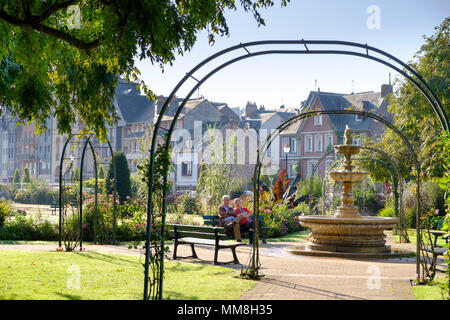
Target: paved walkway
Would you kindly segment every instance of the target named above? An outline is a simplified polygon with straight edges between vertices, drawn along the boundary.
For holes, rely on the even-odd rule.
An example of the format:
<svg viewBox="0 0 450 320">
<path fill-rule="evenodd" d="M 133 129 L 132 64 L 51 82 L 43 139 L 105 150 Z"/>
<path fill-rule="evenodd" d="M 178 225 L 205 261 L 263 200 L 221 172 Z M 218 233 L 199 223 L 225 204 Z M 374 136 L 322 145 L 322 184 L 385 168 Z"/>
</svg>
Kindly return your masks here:
<svg viewBox="0 0 450 320">
<path fill-rule="evenodd" d="M 278 243 L 262 244 L 260 250 L 261 272 L 264 276 L 254 288 L 244 294 L 240 299 L 247 300 L 279 299 L 284 300 L 296 299 L 315 300 L 329 299 L 338 300 L 361 300 L 369 299 L 398 300 L 413 299 L 409 280 L 415 278 L 415 258 L 398 258 L 378 260 L 364 260 L 312 257 L 293 255 L 283 250 L 296 243 Z M 124 246 L 96 245 L 88 245 L 85 250 L 110 253 L 138 256 L 142 254 L 136 250 L 131 250 Z M 206 264 L 212 264 L 214 252 L 213 247 L 198 245 L 196 250 L 200 260 L 185 259 L 181 261 Z M 54 251 L 56 245 L 0 245 L 0 249 L 12 249 Z M 238 247 L 237 254 L 239 259 L 242 264 L 246 265 L 250 256 L 250 245 Z M 227 261 L 232 260 L 231 250 L 224 250 L 219 251 L 219 261 Z M 189 256 L 191 252 L 189 246 L 180 245 L 178 249 L 178 256 Z M 394 247 L 414 250 L 414 245 L 393 243 L 389 237 L 388 242 Z M 243 265 L 225 265 L 240 270 Z M 169 259 L 172 260 L 172 249 L 169 253 Z"/>
</svg>

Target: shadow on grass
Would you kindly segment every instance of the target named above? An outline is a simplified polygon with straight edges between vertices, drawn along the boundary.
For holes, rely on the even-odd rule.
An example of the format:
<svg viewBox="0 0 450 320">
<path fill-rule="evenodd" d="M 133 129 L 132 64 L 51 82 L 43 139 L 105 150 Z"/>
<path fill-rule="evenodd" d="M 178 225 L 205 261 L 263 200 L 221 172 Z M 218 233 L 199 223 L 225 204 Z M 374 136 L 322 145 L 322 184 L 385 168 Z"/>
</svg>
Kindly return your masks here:
<svg viewBox="0 0 450 320">
<path fill-rule="evenodd" d="M 137 261 L 126 259 L 121 257 L 104 254 L 97 252 L 72 252 L 77 255 L 78 255 L 83 258 L 93 259 L 117 265 L 125 265 L 130 264 L 135 265 L 139 265 L 141 264 Z"/>
<path fill-rule="evenodd" d="M 81 300 L 81 296 L 77 295 L 65 294 L 66 293 L 55 292 L 55 294 L 59 296 L 68 300 Z"/>
<path fill-rule="evenodd" d="M 201 299 L 197 296 L 191 295 L 185 295 L 175 291 L 165 291 L 164 294 L 164 300 L 197 300 Z"/>
</svg>

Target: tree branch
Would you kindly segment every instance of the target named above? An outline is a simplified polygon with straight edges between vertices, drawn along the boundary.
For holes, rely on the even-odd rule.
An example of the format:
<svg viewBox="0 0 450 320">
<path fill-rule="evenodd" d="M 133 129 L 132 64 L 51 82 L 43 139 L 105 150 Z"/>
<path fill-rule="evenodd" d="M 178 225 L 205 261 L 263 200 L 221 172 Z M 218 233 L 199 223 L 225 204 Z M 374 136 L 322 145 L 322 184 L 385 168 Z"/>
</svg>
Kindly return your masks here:
<svg viewBox="0 0 450 320">
<path fill-rule="evenodd" d="M 44 21 L 53 14 L 59 11 L 77 3 L 81 1 L 79 0 L 68 0 L 60 3 L 56 3 L 50 6 L 43 12 L 39 15 L 33 15 L 32 17 L 33 21 L 38 23 Z"/>
<path fill-rule="evenodd" d="M 97 39 L 91 42 L 87 42 L 83 41 L 72 35 L 60 30 L 53 28 L 47 26 L 36 22 L 27 20 L 19 19 L 10 15 L 6 12 L 0 9 L 0 18 L 9 24 L 23 28 L 29 28 L 33 29 L 37 31 L 59 39 L 64 41 L 77 48 L 84 51 L 88 51 L 100 45 L 100 39 Z"/>
</svg>

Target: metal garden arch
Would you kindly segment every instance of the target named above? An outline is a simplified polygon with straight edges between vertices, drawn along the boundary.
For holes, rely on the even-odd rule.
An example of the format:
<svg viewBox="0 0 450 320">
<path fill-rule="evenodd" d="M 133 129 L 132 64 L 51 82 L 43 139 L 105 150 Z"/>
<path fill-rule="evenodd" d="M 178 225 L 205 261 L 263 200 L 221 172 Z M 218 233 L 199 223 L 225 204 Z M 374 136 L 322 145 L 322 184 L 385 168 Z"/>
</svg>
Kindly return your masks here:
<svg viewBox="0 0 450 320">
<path fill-rule="evenodd" d="M 66 172 L 73 170 L 73 162 L 75 159 L 80 160 L 79 177 L 78 196 L 77 203 L 72 203 L 72 207 L 74 205 L 78 206 L 79 216 L 79 229 L 80 251 L 83 251 L 83 226 L 82 222 L 83 214 L 83 170 L 87 147 L 89 145 L 93 158 L 95 183 L 94 204 L 94 241 L 96 241 L 96 229 L 98 201 L 98 174 L 97 167 L 99 163 L 91 140 L 93 134 L 89 134 L 86 138 L 77 134 L 72 134 L 67 138 L 63 148 L 60 160 L 59 173 L 59 198 L 58 202 L 59 208 L 59 249 L 62 248 L 62 233 L 63 208 L 66 206 L 64 194 L 66 188 L 64 184 L 65 180 L 63 172 L 64 164 L 69 159 L 73 161 L 68 163 L 68 169 Z M 116 214 L 117 210 L 116 205 L 116 169 L 113 149 L 108 139 L 107 140 L 108 148 L 111 155 L 111 163 L 113 166 L 113 171 L 114 175 L 113 184 L 114 193 L 113 197 L 114 201 L 113 206 L 113 244 L 116 240 Z M 73 144 L 81 144 L 80 140 L 84 139 L 81 157 L 75 157 L 74 155 L 70 158 L 66 158 L 66 153 L 68 145 Z"/>
<path fill-rule="evenodd" d="M 210 56 L 198 64 L 181 79 L 169 95 L 161 109 L 157 120 L 154 126 L 150 154 L 150 163 L 148 175 L 147 234 L 145 248 L 144 298 L 144 300 L 148 300 L 148 287 L 150 254 L 151 220 L 153 205 L 153 184 L 152 180 L 154 171 L 156 140 L 160 127 L 161 122 L 171 100 L 183 84 L 191 77 L 198 82 L 188 94 L 178 108 L 168 131 L 164 147 L 167 152 L 169 151 L 170 141 L 171 135 L 175 127 L 175 123 L 187 101 L 192 95 L 206 80 L 219 71 L 227 66 L 244 59 L 269 54 L 331 54 L 355 56 L 372 60 L 385 65 L 399 73 L 406 78 L 421 92 L 432 107 L 440 122 L 443 130 L 448 130 L 450 125 L 448 118 L 441 103 L 435 94 L 421 76 L 421 75 L 408 65 L 397 58 L 377 48 L 363 44 L 353 42 L 330 40 L 305 40 L 272 40 L 249 42 L 230 47 Z M 210 72 L 199 81 L 193 76 L 195 72 L 215 59 L 227 53 L 244 48 L 246 54 L 229 60 Z M 306 49 L 300 50 L 265 50 L 252 53 L 247 49 L 264 45 L 300 45 Z M 333 45 L 365 50 L 365 53 L 355 51 L 339 50 L 312 50 L 307 45 Z M 166 188 L 163 188 L 162 209 L 161 248 L 164 249 L 164 230 L 166 209 Z M 160 261 L 159 291 L 158 298 L 162 300 L 162 295 L 164 250 L 161 250 Z M 258 163 L 255 167 L 255 179 L 257 171 L 261 169 Z M 398 67 L 384 59 L 391 60 L 399 65 Z M 167 173 L 164 177 L 164 185 L 167 186 Z M 381 58 L 369 54 L 369 52 L 381 55 Z M 419 169 L 418 163 L 416 163 L 416 169 Z M 255 192 L 255 196 L 258 197 L 258 192 Z M 259 183 L 259 178 L 254 181 Z"/>
</svg>

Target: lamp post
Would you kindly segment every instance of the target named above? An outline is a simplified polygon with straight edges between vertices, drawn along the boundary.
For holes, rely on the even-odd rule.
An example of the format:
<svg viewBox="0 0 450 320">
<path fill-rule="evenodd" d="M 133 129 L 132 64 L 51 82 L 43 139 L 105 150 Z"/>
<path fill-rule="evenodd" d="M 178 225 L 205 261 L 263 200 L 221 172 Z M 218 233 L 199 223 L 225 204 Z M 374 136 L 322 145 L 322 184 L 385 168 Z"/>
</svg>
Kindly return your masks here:
<svg viewBox="0 0 450 320">
<path fill-rule="evenodd" d="M 283 150 L 286 156 L 286 171 L 289 171 L 287 170 L 288 168 L 288 154 L 290 151 L 290 145 L 287 143 L 286 143 L 283 148 Z"/>
</svg>

